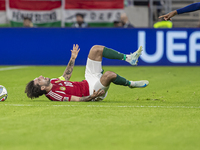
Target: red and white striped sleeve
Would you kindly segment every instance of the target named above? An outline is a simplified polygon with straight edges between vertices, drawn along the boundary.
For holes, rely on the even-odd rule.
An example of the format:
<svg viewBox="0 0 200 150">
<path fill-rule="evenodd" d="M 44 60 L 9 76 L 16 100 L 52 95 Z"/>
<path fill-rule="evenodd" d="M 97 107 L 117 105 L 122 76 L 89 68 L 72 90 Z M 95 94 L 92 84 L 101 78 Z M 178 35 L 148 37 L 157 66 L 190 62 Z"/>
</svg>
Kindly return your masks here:
<svg viewBox="0 0 200 150">
<path fill-rule="evenodd" d="M 46 94 L 46 97 L 53 101 L 70 101 L 71 99 L 71 95 L 68 95 L 63 92 L 64 93 L 60 93 L 51 91 L 50 92 Z"/>
</svg>

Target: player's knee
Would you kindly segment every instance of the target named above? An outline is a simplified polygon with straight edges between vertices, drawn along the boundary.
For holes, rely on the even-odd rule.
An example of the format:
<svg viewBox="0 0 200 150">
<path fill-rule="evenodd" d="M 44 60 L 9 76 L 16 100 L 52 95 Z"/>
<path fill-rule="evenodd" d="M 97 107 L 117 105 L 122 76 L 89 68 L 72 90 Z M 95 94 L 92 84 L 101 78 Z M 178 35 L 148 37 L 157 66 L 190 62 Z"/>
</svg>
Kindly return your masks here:
<svg viewBox="0 0 200 150">
<path fill-rule="evenodd" d="M 116 78 L 117 76 L 117 74 L 111 71 L 106 71 L 104 74 L 105 78 L 108 80 L 112 80 Z"/>
<path fill-rule="evenodd" d="M 88 57 L 90 59 L 96 61 L 102 61 L 102 57 L 104 46 L 96 45 L 94 45 L 90 50 Z"/>
<path fill-rule="evenodd" d="M 103 48 L 102 50 L 103 46 L 98 45 L 94 45 L 91 49 L 90 51 L 91 51 L 95 53 L 97 53 L 102 52 Z"/>
</svg>

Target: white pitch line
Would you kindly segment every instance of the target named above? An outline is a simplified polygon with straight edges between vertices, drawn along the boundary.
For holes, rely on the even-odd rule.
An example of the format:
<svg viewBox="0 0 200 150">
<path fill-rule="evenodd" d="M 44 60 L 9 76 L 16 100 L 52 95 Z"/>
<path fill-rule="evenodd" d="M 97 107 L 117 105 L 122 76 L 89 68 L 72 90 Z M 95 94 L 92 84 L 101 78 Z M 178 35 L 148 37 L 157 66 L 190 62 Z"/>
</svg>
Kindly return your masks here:
<svg viewBox="0 0 200 150">
<path fill-rule="evenodd" d="M 16 67 L 12 67 L 0 68 L 0 71 L 11 70 L 25 68 L 29 66 L 14 66 Z"/>
<path fill-rule="evenodd" d="M 33 107 L 35 106 L 40 107 L 44 107 L 48 106 L 47 107 L 51 106 L 58 107 L 80 107 L 78 106 L 83 107 L 101 107 L 110 108 L 108 107 L 112 108 L 114 107 L 119 108 L 198 108 L 199 110 L 200 106 L 199 107 L 191 106 L 115 106 L 111 105 L 113 106 L 107 105 L 39 105 L 23 104 L 3 104 L 6 106 L 17 106 L 21 107 L 25 106 L 25 107 L 29 106 Z"/>
</svg>

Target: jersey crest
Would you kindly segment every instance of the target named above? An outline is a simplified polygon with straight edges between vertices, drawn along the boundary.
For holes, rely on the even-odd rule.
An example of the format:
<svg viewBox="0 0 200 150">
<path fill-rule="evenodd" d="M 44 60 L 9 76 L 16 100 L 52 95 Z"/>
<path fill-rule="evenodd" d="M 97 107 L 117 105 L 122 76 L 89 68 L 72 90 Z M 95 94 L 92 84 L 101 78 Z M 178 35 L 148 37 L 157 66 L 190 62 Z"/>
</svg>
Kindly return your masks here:
<svg viewBox="0 0 200 150">
<path fill-rule="evenodd" d="M 73 84 L 70 82 L 64 82 L 65 86 L 68 86 L 73 87 Z"/>
<path fill-rule="evenodd" d="M 65 91 L 66 89 L 66 87 L 62 86 L 61 85 L 60 90 Z"/>
</svg>

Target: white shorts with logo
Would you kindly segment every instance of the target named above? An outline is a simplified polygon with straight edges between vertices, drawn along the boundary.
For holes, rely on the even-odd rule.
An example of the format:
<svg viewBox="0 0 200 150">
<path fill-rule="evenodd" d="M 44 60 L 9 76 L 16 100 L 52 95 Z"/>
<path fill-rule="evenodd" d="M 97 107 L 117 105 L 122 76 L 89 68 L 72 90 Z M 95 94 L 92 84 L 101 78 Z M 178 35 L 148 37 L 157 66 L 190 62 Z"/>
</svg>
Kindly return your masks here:
<svg viewBox="0 0 200 150">
<path fill-rule="evenodd" d="M 98 100 L 103 100 L 107 95 L 107 91 L 108 93 L 109 86 L 107 87 L 103 86 L 100 81 L 100 79 L 102 75 L 102 66 L 101 61 L 95 61 L 88 58 L 87 60 L 85 74 L 85 78 L 87 81 L 89 85 L 90 96 L 92 94 L 93 94 L 94 89 L 96 91 L 100 90 L 98 89 L 103 89 L 105 90 L 105 94 L 95 99 Z"/>
</svg>

